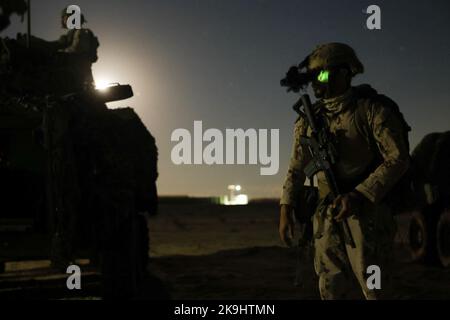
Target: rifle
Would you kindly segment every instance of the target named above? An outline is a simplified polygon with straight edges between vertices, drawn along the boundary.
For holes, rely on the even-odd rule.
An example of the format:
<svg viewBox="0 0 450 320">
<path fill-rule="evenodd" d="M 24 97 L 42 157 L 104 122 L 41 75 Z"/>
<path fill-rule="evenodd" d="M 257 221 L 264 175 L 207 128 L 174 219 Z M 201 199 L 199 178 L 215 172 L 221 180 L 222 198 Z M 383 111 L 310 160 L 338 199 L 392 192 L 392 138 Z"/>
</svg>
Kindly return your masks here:
<svg viewBox="0 0 450 320">
<path fill-rule="evenodd" d="M 326 181 L 330 189 L 330 192 L 328 196 L 328 201 L 332 202 L 341 192 L 335 177 L 333 166 L 336 162 L 336 152 L 334 148 L 330 134 L 324 122 L 318 120 L 312 109 L 310 98 L 308 94 L 303 94 L 293 108 L 297 112 L 302 115 L 305 115 L 311 130 L 311 137 L 300 137 L 300 144 L 307 146 L 312 157 L 312 159 L 307 165 L 304 170 L 304 172 L 309 179 L 312 179 L 314 175 L 320 171 L 324 173 Z M 341 222 L 343 241 L 354 249 L 356 247 L 348 224 L 347 220 Z M 301 109 L 303 106 L 303 112 Z"/>
</svg>

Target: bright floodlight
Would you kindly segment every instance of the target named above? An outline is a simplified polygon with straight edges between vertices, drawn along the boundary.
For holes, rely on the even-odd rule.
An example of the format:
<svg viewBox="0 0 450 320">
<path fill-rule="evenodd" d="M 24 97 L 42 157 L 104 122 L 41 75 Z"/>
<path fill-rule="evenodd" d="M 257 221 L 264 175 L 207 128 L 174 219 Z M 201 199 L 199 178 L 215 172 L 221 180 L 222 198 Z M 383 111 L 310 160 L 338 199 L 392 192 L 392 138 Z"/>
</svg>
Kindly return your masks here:
<svg viewBox="0 0 450 320">
<path fill-rule="evenodd" d="M 100 90 L 104 90 L 108 88 L 110 86 L 110 82 L 105 80 L 99 80 L 95 82 L 95 85 L 96 89 Z"/>
<path fill-rule="evenodd" d="M 240 191 L 241 190 L 241 186 L 240 185 L 236 185 L 235 188 L 236 191 Z"/>
</svg>

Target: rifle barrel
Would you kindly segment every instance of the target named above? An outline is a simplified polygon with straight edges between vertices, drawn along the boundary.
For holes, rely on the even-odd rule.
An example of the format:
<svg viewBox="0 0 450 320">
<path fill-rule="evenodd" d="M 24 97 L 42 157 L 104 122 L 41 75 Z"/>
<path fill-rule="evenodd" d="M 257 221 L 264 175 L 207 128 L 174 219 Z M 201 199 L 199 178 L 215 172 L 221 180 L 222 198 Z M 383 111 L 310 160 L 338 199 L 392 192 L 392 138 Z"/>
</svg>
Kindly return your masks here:
<svg viewBox="0 0 450 320">
<path fill-rule="evenodd" d="M 309 95 L 305 94 L 301 96 L 301 100 L 305 111 L 305 113 L 308 119 L 309 124 L 311 128 L 311 129 L 314 133 L 317 132 L 316 123 L 314 117 L 314 115 L 312 109 L 312 105 L 310 100 Z"/>
</svg>

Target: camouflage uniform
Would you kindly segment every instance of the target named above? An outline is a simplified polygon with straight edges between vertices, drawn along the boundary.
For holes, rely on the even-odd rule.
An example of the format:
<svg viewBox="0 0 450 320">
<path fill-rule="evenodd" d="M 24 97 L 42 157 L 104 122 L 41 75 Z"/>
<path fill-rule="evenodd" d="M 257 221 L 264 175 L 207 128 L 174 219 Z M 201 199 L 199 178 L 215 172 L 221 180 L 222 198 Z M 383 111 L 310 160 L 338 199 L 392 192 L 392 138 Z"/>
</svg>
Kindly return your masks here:
<svg viewBox="0 0 450 320">
<path fill-rule="evenodd" d="M 365 197 L 359 212 L 347 219 L 356 247 L 353 248 L 343 242 L 341 232 L 332 218 L 330 206 L 324 202 L 329 190 L 322 171 L 317 174 L 319 193 L 319 204 L 313 218 L 315 254 L 315 269 L 319 279 L 319 288 L 322 299 L 343 299 L 348 291 L 346 287 L 353 273 L 359 283 L 366 298 L 375 300 L 379 295 L 381 290 L 368 290 L 366 283 L 368 265 L 379 265 L 383 276 L 387 276 L 389 272 L 386 268 L 395 233 L 395 223 L 388 207 L 383 201 L 384 196 L 395 184 L 408 168 L 409 162 L 408 147 L 404 138 L 403 126 L 400 117 L 382 100 L 373 98 L 357 99 L 355 92 L 356 88 L 352 88 L 342 96 L 331 99 L 324 99 L 315 104 L 315 111 L 324 114 L 331 132 L 336 138 L 336 144 L 339 160 L 335 167 L 336 178 L 344 191 L 349 192 L 355 189 Z M 300 136 L 310 134 L 306 119 L 300 117 L 295 124 L 294 141 L 290 163 L 280 203 L 298 208 L 304 205 L 304 189 L 305 175 L 303 171 L 310 158 L 309 151 L 300 144 Z M 362 121 L 358 121 L 358 112 L 367 118 L 367 128 Z M 374 150 L 374 145 L 368 142 L 373 139 L 378 150 Z M 379 155 L 383 156 L 381 162 L 376 160 Z M 382 288 L 385 283 L 382 279 Z"/>
</svg>

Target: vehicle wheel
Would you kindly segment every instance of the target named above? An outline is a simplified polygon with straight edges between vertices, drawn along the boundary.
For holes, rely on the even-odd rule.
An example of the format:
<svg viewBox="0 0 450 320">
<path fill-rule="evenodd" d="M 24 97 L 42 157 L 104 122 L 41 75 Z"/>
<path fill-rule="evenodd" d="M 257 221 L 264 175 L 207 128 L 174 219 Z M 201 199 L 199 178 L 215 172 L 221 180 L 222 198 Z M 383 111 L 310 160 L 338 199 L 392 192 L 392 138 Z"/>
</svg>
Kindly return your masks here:
<svg viewBox="0 0 450 320">
<path fill-rule="evenodd" d="M 136 214 L 131 221 L 132 226 L 129 238 L 129 262 L 131 278 L 133 282 L 132 288 L 133 286 L 132 297 L 135 298 L 140 298 L 144 289 L 145 281 L 147 275 L 149 244 L 147 220 L 142 214 Z"/>
<path fill-rule="evenodd" d="M 437 259 L 436 254 L 435 240 L 436 238 L 436 227 L 435 216 L 426 210 L 422 211 L 417 211 L 413 212 L 409 227 L 409 244 L 413 260 L 428 263 L 435 263 Z"/>
<path fill-rule="evenodd" d="M 116 196 L 116 203 L 115 210 L 109 210 L 109 221 L 104 222 L 110 225 L 105 232 L 107 236 L 101 260 L 103 284 L 103 296 L 107 299 L 112 299 L 123 298 L 127 299 L 139 297 L 142 290 L 143 280 L 146 275 L 148 258 L 148 234 L 147 223 L 145 217 L 136 213 L 134 207 L 130 194 L 124 193 L 120 196 Z M 117 201 L 120 197 L 123 201 Z"/>
<path fill-rule="evenodd" d="M 440 216 L 437 225 L 437 237 L 436 242 L 438 259 L 442 266 L 446 267 L 450 267 L 450 209 L 445 209 Z"/>
</svg>

